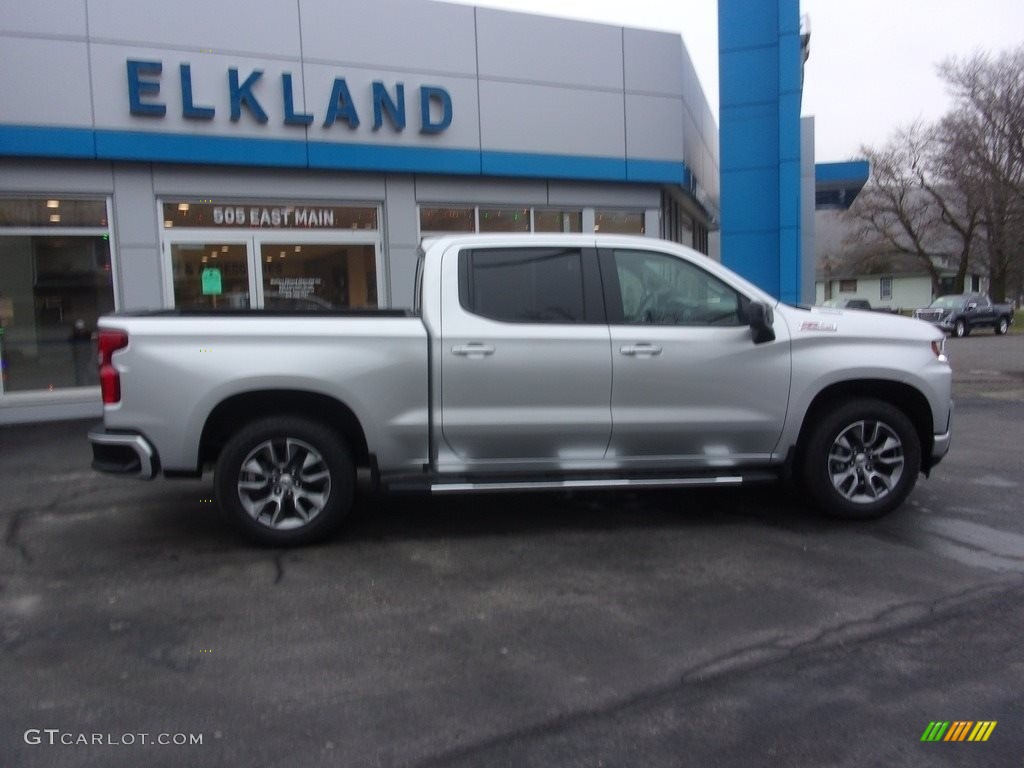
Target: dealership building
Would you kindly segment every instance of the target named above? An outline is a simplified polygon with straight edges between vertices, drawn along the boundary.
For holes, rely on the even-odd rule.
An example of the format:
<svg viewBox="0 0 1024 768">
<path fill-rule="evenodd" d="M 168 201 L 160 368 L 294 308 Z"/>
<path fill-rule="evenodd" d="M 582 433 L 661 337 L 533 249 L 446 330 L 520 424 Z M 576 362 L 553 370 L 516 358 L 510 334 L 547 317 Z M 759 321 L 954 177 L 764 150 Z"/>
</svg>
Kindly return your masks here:
<svg viewBox="0 0 1024 768">
<path fill-rule="evenodd" d="M 0 21 L 0 423 L 100 414 L 93 340 L 98 316 L 109 311 L 173 307 L 318 309 L 411 306 L 417 246 L 422 237 L 441 232 L 630 232 L 680 242 L 717 258 L 723 203 L 717 125 L 680 35 L 421 0 L 259 0 L 241 10 L 208 0 L 155 5 L 126 0 L 52 0 L 10 5 Z M 751 34 L 749 17 L 732 1 L 740 34 Z M 781 24 L 777 13 L 761 25 L 770 31 Z M 738 158 L 756 170 L 762 160 Z M 796 176 L 802 174 L 797 136 Z"/>
</svg>

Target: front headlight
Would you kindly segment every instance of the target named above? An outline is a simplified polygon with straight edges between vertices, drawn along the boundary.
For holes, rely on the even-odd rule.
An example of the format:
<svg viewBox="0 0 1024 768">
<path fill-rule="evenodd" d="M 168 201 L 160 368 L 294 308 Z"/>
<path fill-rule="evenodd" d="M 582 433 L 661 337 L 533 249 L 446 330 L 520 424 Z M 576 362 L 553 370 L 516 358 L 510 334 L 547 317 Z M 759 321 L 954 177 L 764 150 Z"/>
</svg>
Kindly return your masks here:
<svg viewBox="0 0 1024 768">
<path fill-rule="evenodd" d="M 931 341 L 931 348 L 938 361 L 943 362 L 948 362 L 948 359 L 945 354 L 945 344 L 946 340 L 944 335 L 942 339 Z"/>
</svg>

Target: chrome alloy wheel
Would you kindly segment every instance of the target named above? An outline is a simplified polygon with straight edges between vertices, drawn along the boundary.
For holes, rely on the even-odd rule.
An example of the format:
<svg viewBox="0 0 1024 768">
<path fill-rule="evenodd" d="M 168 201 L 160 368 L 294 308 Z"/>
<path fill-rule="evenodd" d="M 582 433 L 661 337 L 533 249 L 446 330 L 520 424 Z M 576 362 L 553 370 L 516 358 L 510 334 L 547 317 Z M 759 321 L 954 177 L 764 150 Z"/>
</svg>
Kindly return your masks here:
<svg viewBox="0 0 1024 768">
<path fill-rule="evenodd" d="M 904 447 L 897 433 L 885 423 L 877 420 L 861 420 L 853 423 L 843 429 L 834 440 L 828 454 L 828 469 L 833 487 L 841 496 L 853 503 L 864 504 L 874 503 L 886 497 L 897 487 L 904 471 Z"/>
<path fill-rule="evenodd" d="M 305 526 L 322 512 L 330 497 L 331 487 L 331 473 L 322 455 L 310 444 L 294 438 L 278 438 L 264 441 L 251 450 L 242 462 L 237 484 L 238 498 L 243 508 L 257 523 L 276 530 L 286 530 Z"/>
</svg>

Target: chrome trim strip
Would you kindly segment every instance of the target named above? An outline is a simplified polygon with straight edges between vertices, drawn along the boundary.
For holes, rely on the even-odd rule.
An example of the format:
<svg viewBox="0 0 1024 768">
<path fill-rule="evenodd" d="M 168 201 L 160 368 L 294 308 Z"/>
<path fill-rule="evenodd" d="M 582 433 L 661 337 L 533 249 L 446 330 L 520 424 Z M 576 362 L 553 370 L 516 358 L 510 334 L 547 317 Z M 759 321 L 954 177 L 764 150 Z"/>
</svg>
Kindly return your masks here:
<svg viewBox="0 0 1024 768">
<path fill-rule="evenodd" d="M 440 494 L 465 492 L 548 490 L 571 489 L 644 488 L 699 487 L 703 486 L 738 485 L 743 484 L 743 478 L 736 476 L 724 476 L 720 477 L 696 478 L 634 479 L 600 479 L 549 481 L 452 483 L 435 483 L 430 486 L 431 493 Z"/>
<path fill-rule="evenodd" d="M 120 434 L 94 430 L 87 433 L 90 442 L 102 445 L 111 445 L 127 447 L 133 449 L 140 461 L 140 470 L 137 475 L 137 479 L 152 479 L 155 475 L 154 451 L 146 439 L 137 434 Z"/>
</svg>

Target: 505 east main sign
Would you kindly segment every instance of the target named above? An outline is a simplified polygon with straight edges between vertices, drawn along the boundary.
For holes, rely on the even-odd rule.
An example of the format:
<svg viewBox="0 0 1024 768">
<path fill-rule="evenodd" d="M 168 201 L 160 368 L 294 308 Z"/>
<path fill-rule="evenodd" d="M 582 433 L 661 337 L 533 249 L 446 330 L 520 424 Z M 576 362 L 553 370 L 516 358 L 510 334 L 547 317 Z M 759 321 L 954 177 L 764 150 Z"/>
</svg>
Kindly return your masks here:
<svg viewBox="0 0 1024 768">
<path fill-rule="evenodd" d="M 308 126 L 321 119 L 323 127 L 328 128 L 342 122 L 354 131 L 361 123 L 359 108 L 344 77 L 334 78 L 331 92 L 320 115 L 295 110 L 293 73 L 282 72 L 280 96 L 286 125 Z M 128 95 L 131 115 L 161 118 L 167 114 L 167 104 L 160 100 L 161 79 L 163 72 L 163 61 L 128 59 L 126 64 Z M 262 83 L 263 71 L 256 68 L 243 77 L 237 68 L 231 67 L 226 74 L 230 121 L 238 123 L 244 110 L 259 123 L 267 123 L 269 119 L 261 101 L 268 99 L 267 95 L 257 95 L 257 87 Z M 387 122 L 394 131 L 404 131 L 407 123 L 405 85 L 401 82 L 395 83 L 391 91 L 382 81 L 374 80 L 362 108 L 372 114 L 372 128 L 377 131 Z M 450 126 L 453 116 L 452 98 L 445 87 L 422 85 L 418 88 L 419 116 L 419 132 L 426 134 L 440 134 Z M 193 90 L 191 65 L 183 62 L 178 68 L 181 90 L 181 114 L 188 120 L 214 120 L 218 109 L 202 101 L 210 95 L 196 95 Z"/>
</svg>

